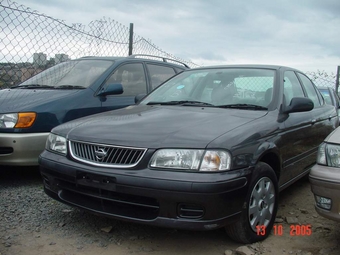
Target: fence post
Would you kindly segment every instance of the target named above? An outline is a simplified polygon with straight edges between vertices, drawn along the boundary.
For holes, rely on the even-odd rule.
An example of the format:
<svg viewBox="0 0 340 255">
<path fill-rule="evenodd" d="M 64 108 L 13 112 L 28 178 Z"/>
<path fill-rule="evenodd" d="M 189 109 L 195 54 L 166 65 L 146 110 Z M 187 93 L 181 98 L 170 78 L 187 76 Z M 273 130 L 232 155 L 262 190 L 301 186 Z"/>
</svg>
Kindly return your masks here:
<svg viewBox="0 0 340 255">
<path fill-rule="evenodd" d="M 336 93 L 338 94 L 339 85 L 340 75 L 340 66 L 337 67 L 336 83 Z"/>
<path fill-rule="evenodd" d="M 130 31 L 129 36 L 129 55 L 132 55 L 133 47 L 133 23 L 130 23 L 130 28 L 129 33 Z"/>
</svg>

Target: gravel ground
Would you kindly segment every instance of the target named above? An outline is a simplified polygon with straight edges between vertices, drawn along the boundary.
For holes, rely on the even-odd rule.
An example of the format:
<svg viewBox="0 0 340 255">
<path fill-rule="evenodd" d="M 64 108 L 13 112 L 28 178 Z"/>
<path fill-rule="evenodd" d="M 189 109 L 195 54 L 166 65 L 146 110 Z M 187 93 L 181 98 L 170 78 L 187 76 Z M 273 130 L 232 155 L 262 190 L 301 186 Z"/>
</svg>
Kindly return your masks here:
<svg viewBox="0 0 340 255">
<path fill-rule="evenodd" d="M 340 224 L 323 218 L 317 215 L 313 206 L 313 198 L 307 177 L 301 180 L 280 194 L 280 201 L 276 226 L 282 225 L 283 235 L 272 234 L 265 241 L 246 246 L 234 242 L 227 237 L 223 229 L 205 232 L 186 231 L 153 227 L 123 222 L 94 215 L 62 204 L 51 199 L 44 193 L 41 179 L 37 168 L 1 168 L 0 176 L 0 255 L 33 254 L 61 255 L 94 254 L 113 254 L 117 255 L 126 254 L 159 254 L 163 255 L 178 254 L 257 254 L 293 254 L 304 255 L 319 254 L 336 255 L 340 254 Z M 312 229 L 312 235 L 294 235 L 289 231 L 296 225 L 302 226 L 311 225 Z"/>
</svg>

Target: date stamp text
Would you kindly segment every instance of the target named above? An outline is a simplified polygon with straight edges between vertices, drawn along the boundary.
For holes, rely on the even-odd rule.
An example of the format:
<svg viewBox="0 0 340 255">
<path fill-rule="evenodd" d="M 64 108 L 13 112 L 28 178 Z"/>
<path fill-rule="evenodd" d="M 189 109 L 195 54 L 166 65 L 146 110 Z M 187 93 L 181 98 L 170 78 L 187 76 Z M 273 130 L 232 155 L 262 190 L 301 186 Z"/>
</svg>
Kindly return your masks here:
<svg viewBox="0 0 340 255">
<path fill-rule="evenodd" d="M 312 228 L 310 224 L 306 224 L 308 225 L 290 225 L 289 228 L 289 235 L 292 236 L 310 236 L 312 233 Z M 275 225 L 273 225 L 273 234 L 278 236 L 282 236 L 284 234 L 285 230 L 283 225 L 279 224 Z M 263 225 L 257 225 L 256 228 L 257 235 L 261 235 L 262 236 L 266 235 L 266 227 Z"/>
</svg>

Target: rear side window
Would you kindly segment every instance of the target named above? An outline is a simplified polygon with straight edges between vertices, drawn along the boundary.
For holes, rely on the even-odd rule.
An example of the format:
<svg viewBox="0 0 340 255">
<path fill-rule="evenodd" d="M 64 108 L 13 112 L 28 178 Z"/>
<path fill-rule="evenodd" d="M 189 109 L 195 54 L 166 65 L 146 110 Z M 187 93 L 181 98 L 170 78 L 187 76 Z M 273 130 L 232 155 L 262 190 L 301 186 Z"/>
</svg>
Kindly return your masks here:
<svg viewBox="0 0 340 255">
<path fill-rule="evenodd" d="M 147 67 L 149 71 L 151 79 L 151 83 L 152 89 L 156 88 L 157 87 L 166 80 L 175 75 L 176 74 L 174 69 L 173 68 L 164 66 L 151 64 L 147 64 Z"/>
<path fill-rule="evenodd" d="M 309 79 L 309 78 L 304 75 L 300 73 L 298 73 L 298 75 L 302 82 L 307 93 L 307 95 L 313 102 L 315 107 L 317 107 L 321 105 L 320 102 L 317 92 L 317 91 L 313 84 Z"/>
<path fill-rule="evenodd" d="M 298 79 L 296 75 L 293 71 L 286 71 L 284 74 L 284 94 L 285 104 L 286 106 L 290 105 L 290 103 L 293 97 L 305 97 L 302 88 Z"/>
</svg>

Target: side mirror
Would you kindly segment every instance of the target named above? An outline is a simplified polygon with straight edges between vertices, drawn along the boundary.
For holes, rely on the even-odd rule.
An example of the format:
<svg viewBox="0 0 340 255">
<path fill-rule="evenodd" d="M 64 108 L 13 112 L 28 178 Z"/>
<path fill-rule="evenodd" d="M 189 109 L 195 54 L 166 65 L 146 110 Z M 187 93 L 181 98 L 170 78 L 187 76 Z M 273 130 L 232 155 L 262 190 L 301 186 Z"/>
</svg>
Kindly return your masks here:
<svg viewBox="0 0 340 255">
<path fill-rule="evenodd" d="M 104 89 L 104 86 L 98 94 L 98 96 L 116 95 L 124 93 L 123 92 L 123 89 L 122 84 L 108 84 Z"/>
<path fill-rule="evenodd" d="M 314 108 L 314 104 L 312 100 L 308 98 L 302 97 L 293 97 L 291 101 L 289 106 L 286 107 L 283 111 L 283 113 L 287 114 L 297 112 L 304 112 L 312 110 Z"/>
<path fill-rule="evenodd" d="M 135 100 L 134 100 L 136 105 L 138 103 L 148 94 L 146 94 L 142 93 L 144 94 L 139 94 L 135 96 Z"/>
</svg>

